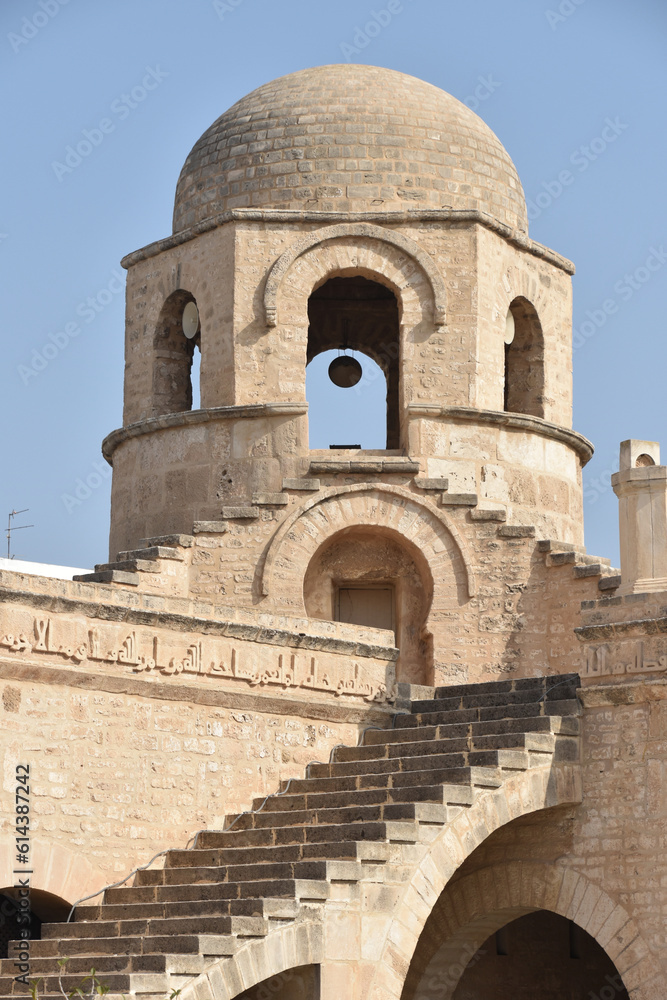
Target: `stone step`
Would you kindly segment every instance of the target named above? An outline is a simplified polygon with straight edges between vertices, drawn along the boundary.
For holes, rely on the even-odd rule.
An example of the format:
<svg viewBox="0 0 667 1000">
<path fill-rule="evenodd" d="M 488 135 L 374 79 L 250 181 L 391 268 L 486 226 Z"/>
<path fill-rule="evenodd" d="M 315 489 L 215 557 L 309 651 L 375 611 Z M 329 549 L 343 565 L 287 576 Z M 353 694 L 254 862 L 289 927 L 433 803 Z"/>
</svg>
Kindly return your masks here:
<svg viewBox="0 0 667 1000">
<path fill-rule="evenodd" d="M 430 740 L 458 738 L 470 735 L 474 738 L 485 736 L 503 738 L 506 734 L 543 732 L 552 733 L 560 732 L 559 719 L 555 716 L 537 716 L 515 719 L 493 720 L 486 722 L 475 721 L 464 723 L 451 723 L 432 726 L 419 726 L 380 731 L 368 730 L 364 733 L 363 746 L 374 744 L 411 742 L 419 739 Z"/>
<path fill-rule="evenodd" d="M 579 687 L 579 678 L 577 674 L 571 673 L 535 677 L 519 678 L 512 680 L 507 680 L 479 683 L 470 683 L 437 687 L 433 690 L 435 699 L 450 697 L 463 697 L 467 695 L 483 696 L 492 695 L 533 690 L 537 692 L 543 692 L 553 687 L 554 683 L 569 681 L 573 691 Z"/>
<path fill-rule="evenodd" d="M 165 868 L 198 867 L 212 865 L 259 864 L 266 862 L 276 863 L 295 862 L 303 860 L 355 860 L 361 857 L 360 846 L 355 840 L 340 843 L 324 844 L 295 844 L 255 848 L 249 847 L 237 849 L 190 849 L 170 851 L 165 857 Z"/>
<path fill-rule="evenodd" d="M 387 787 L 366 789 L 354 789 L 336 792 L 326 791 L 314 791 L 307 793 L 289 792 L 271 797 L 263 807 L 262 811 L 268 809 L 273 812 L 328 808 L 340 808 L 345 806 L 383 804 L 403 802 L 435 802 L 443 804 L 442 786 L 437 784 L 425 786 L 412 786 L 396 788 Z M 253 801 L 253 810 L 257 811 L 265 800 L 259 798 Z"/>
<path fill-rule="evenodd" d="M 327 879 L 326 861 L 298 861 L 285 863 L 262 863 L 221 866 L 207 866 L 182 868 L 172 867 L 160 869 L 138 871 L 135 877 L 134 886 L 182 885 L 184 880 L 192 882 L 229 882 L 260 881 L 294 879 L 309 879 L 316 880 Z"/>
<path fill-rule="evenodd" d="M 478 751 L 513 749 L 527 749 L 531 737 L 523 731 L 496 735 L 481 735 L 424 740 L 383 742 L 359 747 L 343 747 L 335 750 L 334 761 L 357 761 L 387 758 L 407 758 L 435 754 L 462 753 Z M 543 743 L 546 752 L 553 751 L 553 740 L 546 736 Z M 538 734 L 533 734 L 532 740 L 535 747 L 539 745 Z M 406 730 L 406 732 L 415 732 L 415 730 Z"/>
<path fill-rule="evenodd" d="M 407 758 L 401 757 L 355 761 L 334 762 L 323 764 L 313 764 L 310 768 L 310 775 L 314 777 L 329 777 L 359 774 L 408 772 L 433 768 L 450 768 L 470 766 L 480 766 L 495 767 L 499 765 L 499 755 L 503 751 L 470 751 L 472 752 L 421 755 Z"/>
<path fill-rule="evenodd" d="M 88 925 L 98 921 L 111 922 L 122 920 L 136 921 L 162 919 L 216 916 L 232 916 L 231 931 L 237 935 L 243 935 L 248 927 L 249 936 L 257 936 L 254 931 L 256 920 L 264 920 L 267 914 L 272 911 L 277 901 L 266 899 L 254 899 L 250 897 L 245 899 L 221 899 L 192 901 L 188 900 L 133 903 L 131 901 L 118 903 L 103 903 L 96 906 L 80 906 L 75 909 L 74 922 Z M 281 907 L 289 901 L 281 901 Z"/>
<path fill-rule="evenodd" d="M 90 583 L 119 584 L 125 586 L 138 586 L 140 578 L 136 573 L 120 571 L 121 570 L 104 570 L 97 572 L 78 575 L 73 576 L 73 581 L 78 582 Z"/>
<path fill-rule="evenodd" d="M 179 534 L 171 534 L 167 535 L 157 536 L 139 540 L 139 548 L 152 548 L 156 546 L 161 547 L 175 548 L 179 547 L 188 548 L 193 546 L 195 538 L 191 535 Z"/>
<path fill-rule="evenodd" d="M 177 548 L 171 546 L 155 545 L 142 548 L 138 548 L 134 550 L 121 551 L 117 555 L 117 560 L 122 561 L 135 559 L 155 561 L 159 559 L 165 559 L 179 561 L 184 561 L 184 554 Z"/>
<path fill-rule="evenodd" d="M 413 788 L 420 785 L 426 786 L 441 784 L 462 789 L 464 793 L 473 783 L 474 769 L 469 767 L 433 769 L 428 770 L 329 777 L 311 777 L 291 781 L 289 792 L 299 794 L 312 792 L 333 794 L 354 789 Z"/>
<path fill-rule="evenodd" d="M 363 824 L 329 825 L 321 825 L 308 828 L 291 827 L 274 831 L 267 829 L 212 831 L 205 831 L 200 834 L 198 843 L 201 848 L 221 848 L 249 846 L 254 847 L 300 843 L 330 843 L 338 837 L 343 841 L 356 840 L 383 841 L 387 839 L 386 822 L 372 822 Z"/>
<path fill-rule="evenodd" d="M 75 938 L 116 937 L 123 935 L 162 936 L 174 934 L 190 934 L 199 933 L 263 937 L 269 927 L 263 917 L 241 917 L 225 914 L 212 916 L 200 915 L 188 917 L 176 916 L 139 917 L 113 920 L 97 919 L 64 923 L 42 924 L 42 939 L 52 938 L 60 940 Z"/>
<path fill-rule="evenodd" d="M 121 954 L 117 955 L 101 955 L 91 950 L 90 954 L 69 957 L 65 970 L 68 977 L 77 975 L 81 978 L 88 976 L 93 966 L 97 976 L 106 982 L 108 973 L 127 974 L 132 973 L 163 973 L 167 971 L 166 957 L 164 954 L 136 955 Z M 31 954 L 30 963 L 30 978 L 37 978 L 45 973 L 54 975 L 54 963 L 53 956 L 35 957 Z M 0 960 L 0 977 L 14 975 L 16 971 L 13 958 Z M 94 943 L 91 939 L 91 948 Z"/>
<path fill-rule="evenodd" d="M 152 974 L 147 977 L 142 978 L 141 974 L 108 974 L 104 976 L 104 983 L 110 992 L 126 994 L 137 988 L 142 988 L 145 984 L 145 979 L 155 980 L 155 992 L 168 992 L 168 979 L 167 975 Z M 30 990 L 14 981 L 12 976 L 0 976 L 0 997 L 30 996 Z M 39 986 L 39 996 L 41 1000 L 50 994 L 57 996 L 62 1000 L 59 984 L 58 974 L 44 977 Z M 62 986 L 66 994 L 75 991 L 80 985 L 81 977 L 74 975 L 63 975 L 62 980 Z"/>
<path fill-rule="evenodd" d="M 608 576 L 603 576 L 598 583 L 598 587 L 600 591 L 612 591 L 616 589 L 621 585 L 622 579 L 620 573 Z"/>
<path fill-rule="evenodd" d="M 107 890 L 108 903 L 149 902 L 181 902 L 205 900 L 277 897 L 293 899 L 309 898 L 326 899 L 330 888 L 325 880 L 317 880 L 274 879 L 276 880 L 237 882 L 211 882 L 185 885 L 139 886 L 121 887 Z"/>
<path fill-rule="evenodd" d="M 104 564 L 97 564 L 94 569 L 96 574 L 114 570 L 118 571 L 135 573 L 142 572 L 156 573 L 156 562 L 151 560 L 135 559 L 127 559 L 127 560 Z"/>
<path fill-rule="evenodd" d="M 458 695 L 449 695 L 446 688 L 440 689 L 433 699 L 419 700 L 413 701 L 411 705 L 411 714 L 421 714 L 425 712 L 439 712 L 480 707 L 485 708 L 513 708 L 518 705 L 539 704 L 545 699 L 549 700 L 550 687 L 546 687 L 537 689 L 531 688 L 487 694 L 477 694 L 473 693 Z M 554 683 L 561 691 L 569 691 L 572 698 L 575 694 L 576 689 L 569 675 L 554 679 Z M 443 695 L 438 695 L 441 689 Z"/>
<path fill-rule="evenodd" d="M 345 806 L 337 808 L 328 808 L 297 810 L 292 811 L 286 810 L 273 812 L 266 808 L 260 812 L 250 812 L 228 817 L 230 821 L 230 829 L 247 830 L 268 828 L 274 830 L 295 826 L 309 826 L 323 824 L 334 825 L 341 824 L 381 822 L 399 820 L 417 820 L 419 804 L 412 802 L 400 802 L 383 804 Z"/>
<path fill-rule="evenodd" d="M 506 706 L 499 708 L 486 708 L 482 707 L 468 710 L 442 712 L 432 711 L 396 717 L 396 728 L 446 724 L 460 719 L 461 715 L 465 715 L 465 721 L 491 721 L 499 719 L 534 717 L 537 702 L 524 705 Z M 563 701 L 545 701 L 539 706 L 545 716 L 579 716 L 581 712 L 581 705 L 578 699 L 570 699 Z"/>
</svg>

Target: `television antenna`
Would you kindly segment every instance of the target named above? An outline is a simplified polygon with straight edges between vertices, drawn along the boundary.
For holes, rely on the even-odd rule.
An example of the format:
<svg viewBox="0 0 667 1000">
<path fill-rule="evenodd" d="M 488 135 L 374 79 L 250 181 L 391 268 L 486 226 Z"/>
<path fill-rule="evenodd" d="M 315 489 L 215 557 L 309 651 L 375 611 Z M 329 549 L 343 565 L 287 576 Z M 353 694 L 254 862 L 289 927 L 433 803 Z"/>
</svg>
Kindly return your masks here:
<svg viewBox="0 0 667 1000">
<path fill-rule="evenodd" d="M 8 516 L 8 524 L 6 533 L 7 543 L 7 559 L 11 559 L 14 557 L 10 555 L 11 535 L 13 531 L 34 527 L 34 525 L 12 525 L 12 518 L 28 511 L 30 509 L 28 508 L 20 510 L 12 510 Z"/>
</svg>

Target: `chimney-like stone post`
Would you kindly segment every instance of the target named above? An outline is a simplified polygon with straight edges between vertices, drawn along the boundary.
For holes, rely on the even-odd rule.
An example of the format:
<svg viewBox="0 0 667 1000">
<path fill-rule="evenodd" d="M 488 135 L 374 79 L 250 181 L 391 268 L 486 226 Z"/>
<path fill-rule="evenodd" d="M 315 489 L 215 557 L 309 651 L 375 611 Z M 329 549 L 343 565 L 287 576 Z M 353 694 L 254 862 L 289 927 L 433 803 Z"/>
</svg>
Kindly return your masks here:
<svg viewBox="0 0 667 1000">
<path fill-rule="evenodd" d="M 612 486 L 619 500 L 620 547 L 622 584 L 616 593 L 620 595 L 661 591 L 667 591 L 667 467 L 660 465 L 660 448 L 657 442 L 628 440 L 621 443 L 619 471 L 612 478 Z"/>
</svg>

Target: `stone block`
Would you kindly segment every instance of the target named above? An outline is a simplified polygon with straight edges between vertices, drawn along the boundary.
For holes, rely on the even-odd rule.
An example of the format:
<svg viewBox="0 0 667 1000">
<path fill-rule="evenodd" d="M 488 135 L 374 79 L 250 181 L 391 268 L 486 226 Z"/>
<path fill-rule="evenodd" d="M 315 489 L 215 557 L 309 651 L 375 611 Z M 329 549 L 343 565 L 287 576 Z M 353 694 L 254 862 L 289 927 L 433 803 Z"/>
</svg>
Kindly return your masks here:
<svg viewBox="0 0 667 1000">
<path fill-rule="evenodd" d="M 282 493 L 265 493 L 260 492 L 252 494 L 252 504 L 259 506 L 286 506 L 289 502 L 289 498 Z"/>
<path fill-rule="evenodd" d="M 320 480 L 316 478 L 284 478 L 282 485 L 283 490 L 304 491 L 319 491 L 320 487 Z"/>
<path fill-rule="evenodd" d="M 256 506 L 223 506 L 222 513 L 223 518 L 230 520 L 255 519 L 259 517 L 259 508 Z"/>
<path fill-rule="evenodd" d="M 225 521 L 195 521 L 193 527 L 194 534 L 200 534 L 204 533 L 209 534 L 221 534 L 227 531 L 228 527 Z"/>
<path fill-rule="evenodd" d="M 449 488 L 449 478 L 437 478 L 415 477 L 414 482 L 415 486 L 423 490 L 447 491 Z"/>
<path fill-rule="evenodd" d="M 468 506 L 475 507 L 478 503 L 478 495 L 475 493 L 455 494 L 443 493 L 440 499 L 441 506 Z"/>
<path fill-rule="evenodd" d="M 528 525 L 506 525 L 497 530 L 498 537 L 509 539 L 534 538 L 536 534 L 536 527 Z"/>
</svg>

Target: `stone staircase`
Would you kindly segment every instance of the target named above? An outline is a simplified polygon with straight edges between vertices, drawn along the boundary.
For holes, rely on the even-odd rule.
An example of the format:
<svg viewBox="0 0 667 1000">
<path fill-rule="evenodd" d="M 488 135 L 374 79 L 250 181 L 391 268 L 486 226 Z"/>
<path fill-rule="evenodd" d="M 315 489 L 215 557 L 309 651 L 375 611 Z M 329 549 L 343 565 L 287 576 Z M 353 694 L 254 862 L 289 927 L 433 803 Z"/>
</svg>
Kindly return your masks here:
<svg viewBox="0 0 667 1000">
<path fill-rule="evenodd" d="M 75 989 L 93 967 L 113 995 L 164 996 L 193 982 L 211 964 L 231 957 L 251 941 L 265 938 L 307 912 L 312 916 L 363 882 L 404 882 L 414 868 L 415 858 L 461 810 L 470 808 L 477 797 L 497 788 L 516 771 L 548 767 L 555 761 L 574 763 L 579 759 L 579 676 L 573 674 L 434 689 L 434 698 L 410 703 L 410 711 L 395 716 L 393 729 L 366 729 L 359 746 L 335 748 L 328 763 L 311 763 L 304 778 L 284 782 L 278 792 L 254 803 L 250 812 L 228 817 L 223 831 L 200 831 L 192 848 L 168 850 L 163 868 L 137 871 L 132 885 L 106 889 L 100 903 L 77 906 L 71 923 L 43 924 L 41 941 L 31 942 L 30 979 L 42 978 L 40 996 L 58 995 L 58 959 L 68 958 L 61 982 L 65 992 Z M 0 962 L 0 996 L 29 993 L 28 988 L 12 980 L 16 972 L 11 957 Z"/>
</svg>

